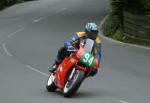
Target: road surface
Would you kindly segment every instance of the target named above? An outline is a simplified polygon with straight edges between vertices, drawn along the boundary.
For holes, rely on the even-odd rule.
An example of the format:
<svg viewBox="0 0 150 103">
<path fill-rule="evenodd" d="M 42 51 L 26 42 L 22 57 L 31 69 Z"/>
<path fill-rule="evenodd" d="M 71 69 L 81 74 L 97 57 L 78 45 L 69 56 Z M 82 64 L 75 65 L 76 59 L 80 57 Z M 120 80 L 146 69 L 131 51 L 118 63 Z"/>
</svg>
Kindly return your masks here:
<svg viewBox="0 0 150 103">
<path fill-rule="evenodd" d="M 15 5 L 0 12 L 0 102 L 3 103 L 93 103 L 150 103 L 150 50 L 127 45 L 122 44 L 114 42 L 110 40 L 104 38 L 102 39 L 103 47 L 103 56 L 101 68 L 98 74 L 93 78 L 89 78 L 85 80 L 80 88 L 74 97 L 70 99 L 65 99 L 59 91 L 55 93 L 50 93 L 46 91 L 45 84 L 47 80 L 48 72 L 48 66 L 52 63 L 57 51 L 70 36 L 73 32 L 84 30 L 84 25 L 86 22 L 93 21 L 99 24 L 102 20 L 107 12 L 109 8 L 109 0 L 40 0 L 38 1 L 33 1 Z"/>
</svg>

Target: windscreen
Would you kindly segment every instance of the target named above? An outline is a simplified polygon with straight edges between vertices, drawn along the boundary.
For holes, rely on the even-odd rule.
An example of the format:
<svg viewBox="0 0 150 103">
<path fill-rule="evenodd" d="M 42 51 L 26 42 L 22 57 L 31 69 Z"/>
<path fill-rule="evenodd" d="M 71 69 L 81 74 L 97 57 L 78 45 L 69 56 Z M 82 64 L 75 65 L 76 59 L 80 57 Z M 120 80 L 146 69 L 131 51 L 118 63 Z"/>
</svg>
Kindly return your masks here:
<svg viewBox="0 0 150 103">
<path fill-rule="evenodd" d="M 85 43 L 85 47 L 84 45 L 85 49 L 85 52 L 92 52 L 92 51 L 94 44 L 94 40 L 90 39 L 87 39 Z"/>
</svg>

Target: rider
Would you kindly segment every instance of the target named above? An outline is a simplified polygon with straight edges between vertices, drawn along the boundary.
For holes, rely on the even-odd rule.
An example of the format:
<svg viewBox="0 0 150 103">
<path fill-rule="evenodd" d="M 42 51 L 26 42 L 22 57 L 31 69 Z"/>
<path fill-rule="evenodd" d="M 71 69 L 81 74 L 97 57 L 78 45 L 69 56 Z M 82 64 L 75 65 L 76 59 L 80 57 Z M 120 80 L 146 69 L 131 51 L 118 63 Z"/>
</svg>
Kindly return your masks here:
<svg viewBox="0 0 150 103">
<path fill-rule="evenodd" d="M 88 23 L 85 26 L 85 32 L 76 32 L 76 33 L 72 35 L 71 39 L 67 40 L 63 47 L 62 47 L 59 49 L 57 57 L 54 64 L 49 68 L 52 68 L 48 71 L 53 72 L 55 71 L 57 67 L 65 57 L 70 55 L 70 52 L 66 50 L 68 49 L 66 48 L 79 48 L 80 41 L 81 41 L 87 38 L 93 39 L 95 41 L 95 45 L 94 54 L 98 59 L 100 65 L 101 55 L 101 39 L 99 35 L 98 34 L 98 28 L 96 24 L 92 22 Z M 91 71 L 90 75 L 93 76 L 97 73 L 97 69 L 99 68 L 92 68 Z"/>
</svg>

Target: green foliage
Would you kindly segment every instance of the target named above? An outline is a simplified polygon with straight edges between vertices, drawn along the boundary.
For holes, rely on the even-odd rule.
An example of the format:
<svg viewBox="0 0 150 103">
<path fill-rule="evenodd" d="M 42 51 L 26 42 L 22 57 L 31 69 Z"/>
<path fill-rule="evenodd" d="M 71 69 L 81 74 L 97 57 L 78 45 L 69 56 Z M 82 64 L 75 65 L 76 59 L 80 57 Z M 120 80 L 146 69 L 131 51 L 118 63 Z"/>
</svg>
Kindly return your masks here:
<svg viewBox="0 0 150 103">
<path fill-rule="evenodd" d="M 30 0 L 0 0 L 0 10 L 8 6 L 10 6 L 17 3 L 22 3 L 26 1 L 32 1 Z"/>
<path fill-rule="evenodd" d="M 144 9 L 150 10 L 150 0 L 143 0 Z"/>
<path fill-rule="evenodd" d="M 141 13 L 143 12 L 144 14 L 144 8 L 146 9 L 149 9 L 150 7 L 150 0 L 111 0 L 111 10 L 107 19 L 106 22 L 104 29 L 105 35 L 110 36 L 114 35 L 114 34 L 119 27 L 123 27 L 123 10 L 126 9 L 132 12 L 137 13 Z M 142 6 L 144 5 L 144 7 Z"/>
<path fill-rule="evenodd" d="M 119 26 L 120 24 L 118 18 L 119 20 L 119 16 L 115 15 L 114 15 L 111 13 L 108 17 L 106 21 L 105 28 L 104 27 L 105 31 L 105 35 L 108 36 L 109 36 L 113 35 Z"/>
<path fill-rule="evenodd" d="M 150 42 L 138 40 L 134 39 L 136 38 L 131 38 L 127 36 L 124 35 L 123 28 L 123 20 L 124 22 L 123 11 L 125 10 L 132 13 L 137 14 L 146 14 L 146 12 L 150 12 L 150 0 L 111 0 L 111 12 L 110 10 L 109 15 L 106 20 L 103 26 L 102 25 L 102 29 L 105 35 L 113 38 L 117 40 L 131 43 L 141 44 L 144 45 L 142 44 L 150 45 Z"/>
<path fill-rule="evenodd" d="M 123 16 L 123 12 L 122 12 L 124 7 L 124 3 L 123 0 L 113 0 L 111 1 L 112 11 L 112 15 L 117 15 L 119 18 L 118 19 L 121 24 L 123 20 L 123 18 L 122 20 Z"/>
<path fill-rule="evenodd" d="M 117 40 L 122 41 L 124 36 L 123 33 L 123 28 L 121 27 L 119 27 L 116 32 L 113 36 L 113 38 Z"/>
<path fill-rule="evenodd" d="M 122 0 L 111 0 L 111 8 L 112 6 L 111 12 L 110 12 L 105 24 L 104 31 L 106 36 L 111 36 L 115 33 L 118 28 L 119 27 L 123 25 L 123 5 L 124 7 L 123 2 Z"/>
</svg>

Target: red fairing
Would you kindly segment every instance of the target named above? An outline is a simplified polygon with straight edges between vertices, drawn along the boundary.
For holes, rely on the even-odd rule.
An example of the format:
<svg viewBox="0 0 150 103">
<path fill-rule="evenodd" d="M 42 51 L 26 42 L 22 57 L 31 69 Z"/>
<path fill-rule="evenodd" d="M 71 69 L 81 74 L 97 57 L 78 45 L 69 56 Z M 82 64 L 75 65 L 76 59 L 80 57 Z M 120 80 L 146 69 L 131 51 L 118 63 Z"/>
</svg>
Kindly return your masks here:
<svg viewBox="0 0 150 103">
<path fill-rule="evenodd" d="M 86 68 L 81 66 L 77 66 L 78 71 L 79 70 L 83 70 L 81 71 L 87 72 L 87 69 Z"/>
<path fill-rule="evenodd" d="M 84 51 L 84 47 L 81 45 L 80 44 L 80 48 L 76 54 L 77 57 L 79 58 L 83 55 Z"/>
<path fill-rule="evenodd" d="M 73 54 L 72 56 L 70 56 L 64 59 L 62 63 L 58 66 L 56 73 L 56 79 L 57 77 L 56 83 L 58 87 L 59 85 L 59 88 L 63 89 L 67 80 L 68 77 L 72 69 L 69 68 L 72 68 L 78 61 Z"/>
</svg>

